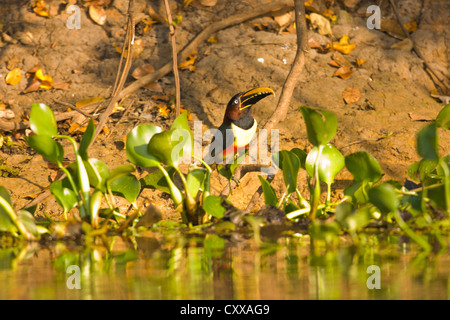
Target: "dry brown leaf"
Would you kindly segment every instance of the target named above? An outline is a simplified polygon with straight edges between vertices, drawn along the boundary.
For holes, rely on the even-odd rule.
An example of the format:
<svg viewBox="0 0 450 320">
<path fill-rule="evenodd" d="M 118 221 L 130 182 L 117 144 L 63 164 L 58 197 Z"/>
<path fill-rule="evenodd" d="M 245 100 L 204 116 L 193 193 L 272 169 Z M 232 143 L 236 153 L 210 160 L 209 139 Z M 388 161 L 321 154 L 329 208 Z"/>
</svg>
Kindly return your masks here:
<svg viewBox="0 0 450 320">
<path fill-rule="evenodd" d="M 359 90 L 357 88 L 353 87 L 348 87 L 342 92 L 342 96 L 344 100 L 347 104 L 352 104 L 356 102 L 361 98 L 361 94 Z"/>
<path fill-rule="evenodd" d="M 38 69 L 35 74 L 35 78 L 39 80 L 41 82 L 40 87 L 40 88 L 47 89 L 51 89 L 53 85 L 53 80 L 51 76 L 49 75 L 44 75 L 42 71 L 42 69 Z"/>
<path fill-rule="evenodd" d="M 12 70 L 16 68 L 16 67 L 20 61 L 20 58 L 19 58 L 15 55 L 9 59 L 7 63 L 7 68 L 8 70 Z"/>
<path fill-rule="evenodd" d="M 182 70 L 186 70 L 195 71 L 196 67 L 194 65 L 196 58 L 196 54 L 195 50 L 192 54 L 187 57 L 186 61 L 183 62 L 178 64 L 178 68 Z"/>
<path fill-rule="evenodd" d="M 96 23 L 100 25 L 104 25 L 106 21 L 106 12 L 103 7 L 94 5 L 91 5 L 89 8 L 89 15 L 92 20 Z"/>
<path fill-rule="evenodd" d="M 152 82 L 154 83 L 150 83 L 144 86 L 144 88 L 145 88 L 151 91 L 160 92 L 161 92 L 162 94 L 163 90 L 162 86 L 158 83 Z"/>
<path fill-rule="evenodd" d="M 345 54 L 349 54 L 351 51 L 355 49 L 356 45 L 357 44 L 350 44 L 348 35 L 344 35 L 339 41 L 340 42 L 334 42 L 328 45 L 327 44 L 327 48 L 333 49 Z"/>
<path fill-rule="evenodd" d="M 356 66 L 359 67 L 366 62 L 364 59 L 362 59 L 356 58 Z"/>
<path fill-rule="evenodd" d="M 429 116 L 418 115 L 411 112 L 408 113 L 408 114 L 410 118 L 414 121 L 434 121 L 434 118 L 433 118 Z"/>
<path fill-rule="evenodd" d="M 337 17 L 332 10 L 328 9 L 325 10 L 320 13 L 327 18 L 332 22 L 336 22 L 337 21 Z"/>
<path fill-rule="evenodd" d="M 88 105 L 95 103 L 104 101 L 104 99 L 103 98 L 94 96 L 95 97 L 86 98 L 79 101 L 74 105 L 78 108 L 82 108 Z"/>
<path fill-rule="evenodd" d="M 133 78 L 138 79 L 146 75 L 154 72 L 155 70 L 153 66 L 149 64 L 146 64 L 136 68 L 131 74 Z"/>
<path fill-rule="evenodd" d="M 309 44 L 310 48 L 315 49 L 320 53 L 325 53 L 329 51 L 323 47 L 325 46 L 320 45 L 317 41 L 312 38 L 309 38 L 308 41 L 308 46 Z"/>
<path fill-rule="evenodd" d="M 414 21 L 408 21 L 410 22 L 404 23 L 404 25 L 405 29 L 410 33 L 414 32 L 417 28 L 417 23 Z"/>
<path fill-rule="evenodd" d="M 340 66 L 345 66 L 351 68 L 352 66 L 350 62 L 339 52 L 334 52 L 332 56 L 332 59 Z"/>
<path fill-rule="evenodd" d="M 332 32 L 330 22 L 328 19 L 321 15 L 316 13 L 312 13 L 311 12 L 310 17 L 311 24 L 314 29 L 317 29 L 319 34 L 324 35 L 332 35 Z"/>
<path fill-rule="evenodd" d="M 62 82 L 56 82 L 58 83 L 54 83 L 53 86 L 54 89 L 66 90 L 67 89 L 70 87 L 70 83 Z"/>
<path fill-rule="evenodd" d="M 393 44 L 391 47 L 391 49 L 399 50 L 410 51 L 412 50 L 414 46 L 412 41 L 408 38 L 403 39 L 403 40 Z"/>
<path fill-rule="evenodd" d="M 340 67 L 340 63 L 339 65 L 335 60 L 332 60 L 328 62 L 328 64 L 334 67 L 340 68 L 338 67 Z"/>
<path fill-rule="evenodd" d="M 36 78 L 33 78 L 31 81 L 30 85 L 23 91 L 23 93 L 27 93 L 31 92 L 36 91 L 40 88 L 41 82 L 41 81 Z"/>
<path fill-rule="evenodd" d="M 8 73 L 5 79 L 6 83 L 10 85 L 16 85 L 21 81 L 22 77 L 20 68 L 15 68 Z"/>
<path fill-rule="evenodd" d="M 334 74 L 334 76 L 336 76 L 340 77 L 345 80 L 349 78 L 350 77 L 352 73 L 352 69 L 350 68 L 345 66 L 341 66 Z"/>
<path fill-rule="evenodd" d="M 287 26 L 291 21 L 293 13 L 293 11 L 292 11 L 284 14 L 275 16 L 274 19 L 278 24 L 280 27 Z"/>
<path fill-rule="evenodd" d="M 47 7 L 44 5 L 46 5 L 44 0 L 36 0 L 33 5 L 33 11 L 40 16 L 47 17 L 49 17 L 49 11 Z"/>
</svg>

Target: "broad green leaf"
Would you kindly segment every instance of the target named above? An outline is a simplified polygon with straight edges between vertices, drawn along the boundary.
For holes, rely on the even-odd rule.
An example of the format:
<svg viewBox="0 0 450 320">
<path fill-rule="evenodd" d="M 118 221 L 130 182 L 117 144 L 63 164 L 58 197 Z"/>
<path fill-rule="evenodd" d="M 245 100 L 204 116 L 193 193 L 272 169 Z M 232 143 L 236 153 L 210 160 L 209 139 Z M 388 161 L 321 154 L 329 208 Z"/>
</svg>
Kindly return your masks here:
<svg viewBox="0 0 450 320">
<path fill-rule="evenodd" d="M 155 170 L 144 177 L 140 179 L 141 184 L 143 188 L 153 188 L 166 193 L 170 194 L 170 191 L 169 186 L 165 177 L 162 171 L 158 169 Z M 172 177 L 175 172 L 174 168 L 169 167 L 168 166 L 167 171 L 170 177 Z"/>
<path fill-rule="evenodd" d="M 370 182 L 374 183 L 380 180 L 383 174 L 380 166 L 377 160 L 373 156 L 366 152 L 361 151 L 351 154 L 345 157 L 345 165 L 350 172 L 353 176 L 355 181 L 362 182 Z"/>
<path fill-rule="evenodd" d="M 341 152 L 332 145 L 328 144 L 322 148 L 322 152 L 319 159 L 318 166 L 319 179 L 325 183 L 330 184 L 334 182 L 334 177 L 344 168 L 345 164 L 345 160 Z M 305 169 L 312 178 L 314 175 L 314 167 L 318 152 L 318 147 L 314 147 L 308 154 L 305 163 Z"/>
<path fill-rule="evenodd" d="M 370 202 L 380 209 L 382 213 L 396 212 L 399 202 L 398 198 L 393 186 L 388 183 L 384 183 L 372 188 L 368 192 Z"/>
<path fill-rule="evenodd" d="M 135 167 L 129 164 L 125 164 L 117 167 L 113 169 L 108 180 L 108 181 L 112 181 L 117 179 L 121 177 L 129 174 L 135 171 Z"/>
<path fill-rule="evenodd" d="M 198 168 L 191 170 L 187 175 L 186 179 L 187 183 L 188 191 L 192 196 L 194 198 L 196 197 L 203 183 L 204 179 L 206 175 L 206 170 L 202 168 Z"/>
<path fill-rule="evenodd" d="M 148 152 L 148 144 L 151 138 L 156 134 L 161 132 L 161 128 L 150 124 L 143 125 L 136 126 L 127 136 L 126 145 L 126 151 L 129 161 L 136 165 L 143 167 L 154 167 L 158 166 L 161 161 L 153 155 Z"/>
<path fill-rule="evenodd" d="M 121 196 L 131 203 L 134 203 L 139 195 L 141 187 L 139 180 L 132 174 L 127 174 L 129 175 L 122 176 L 114 180 L 110 183 L 110 187 L 112 192 Z"/>
<path fill-rule="evenodd" d="M 344 195 L 348 197 L 351 197 L 353 203 L 356 204 L 364 204 L 368 201 L 367 197 L 364 192 L 363 187 L 364 189 L 364 184 L 361 182 L 354 182 L 354 183 L 344 189 Z"/>
<path fill-rule="evenodd" d="M 51 192 L 55 197 L 56 201 L 60 204 L 64 211 L 65 214 L 72 209 L 77 203 L 77 198 L 76 193 L 72 190 L 67 178 L 55 181 L 51 184 L 49 188 Z"/>
<path fill-rule="evenodd" d="M 223 198 L 220 196 L 209 195 L 206 199 L 203 205 L 205 212 L 218 219 L 224 218 L 223 217 L 226 210 L 222 205 Z"/>
<path fill-rule="evenodd" d="M 303 150 L 298 148 L 294 148 L 290 150 L 290 151 L 297 155 L 297 156 L 299 159 L 301 164 L 301 168 L 305 169 L 305 164 L 307 156 L 307 153 Z"/>
<path fill-rule="evenodd" d="M 334 136 L 337 130 L 337 117 L 335 114 L 328 111 L 317 109 L 313 109 L 305 106 L 301 106 L 300 110 L 303 116 L 307 129 L 307 133 L 309 142 L 315 146 L 324 145 L 328 143 Z"/>
<path fill-rule="evenodd" d="M 264 178 L 262 176 L 258 175 L 258 177 L 261 183 L 263 191 L 265 203 L 266 205 L 277 206 L 278 204 L 278 199 L 277 199 L 275 191 L 268 181 Z"/>
<path fill-rule="evenodd" d="M 355 231 L 360 229 L 364 227 L 369 223 L 372 218 L 372 215 L 369 207 L 366 206 L 356 211 L 352 212 L 345 218 L 344 222 L 344 226 L 347 228 L 351 231 Z"/>
<path fill-rule="evenodd" d="M 30 115 L 30 127 L 32 131 L 38 135 L 53 137 L 57 134 L 57 123 L 54 116 L 53 111 L 46 105 L 42 103 L 33 103 L 31 108 Z"/>
<path fill-rule="evenodd" d="M 430 160 L 439 160 L 438 149 L 438 143 L 437 138 L 436 125 L 433 123 L 420 130 L 417 136 L 417 149 L 418 153 L 423 159 Z"/>
<path fill-rule="evenodd" d="M 95 127 L 94 123 L 92 119 L 90 119 L 89 123 L 84 133 L 80 142 L 79 149 L 80 156 L 81 156 L 83 160 L 88 160 L 88 155 L 87 151 L 89 147 L 93 140 L 95 133 Z"/>
<path fill-rule="evenodd" d="M 14 223 L 11 219 L 5 208 L 0 204 L 0 231 L 10 232 L 14 234 L 16 234 L 18 230 L 17 229 Z M 12 206 L 11 199 L 9 193 L 5 187 L 1 186 L 0 187 L 0 197 L 1 197 L 8 203 L 11 208 Z"/>
<path fill-rule="evenodd" d="M 24 210 L 19 210 L 18 215 L 18 219 L 29 233 L 31 233 L 33 236 L 38 237 L 39 233 L 33 216 L 28 211 Z"/>
<path fill-rule="evenodd" d="M 435 172 L 437 164 L 438 164 L 438 160 L 429 160 L 423 159 L 414 163 L 408 167 L 408 174 L 413 180 L 418 181 L 423 181 L 431 174 Z"/>
<path fill-rule="evenodd" d="M 278 157 L 278 161 L 279 165 L 283 172 L 283 176 L 286 187 L 287 185 L 287 190 L 289 194 L 295 192 L 297 187 L 297 180 L 298 174 L 301 164 L 299 159 L 294 152 L 286 150 L 282 150 L 278 153 L 273 156 Z"/>
<path fill-rule="evenodd" d="M 449 130 L 450 128 L 450 104 L 447 104 L 439 113 L 436 119 L 435 124 L 436 122 L 436 127 L 445 129 Z"/>
<path fill-rule="evenodd" d="M 190 155 L 192 150 L 190 131 L 180 128 L 176 128 L 170 130 L 155 134 L 151 139 L 148 145 L 148 153 L 153 155 L 166 165 L 176 167 L 180 164 L 183 159 L 184 155 Z"/>
<path fill-rule="evenodd" d="M 190 139 L 190 145 L 189 147 L 192 151 L 194 142 L 192 133 L 191 133 L 187 117 L 187 113 L 185 112 L 183 113 L 182 113 L 176 118 L 172 124 L 171 129 L 171 130 L 176 129 L 181 129 L 185 130 L 189 133 Z"/>
<path fill-rule="evenodd" d="M 58 142 L 54 141 L 51 136 L 45 135 L 37 135 L 31 136 L 26 138 L 27 143 L 36 151 L 40 154 L 47 160 L 57 164 L 62 163 L 64 156 L 64 151 L 62 145 Z"/>
<path fill-rule="evenodd" d="M 86 170 L 89 180 L 91 186 L 98 189 L 102 190 L 104 193 L 106 190 L 106 182 L 111 174 L 109 169 L 107 165 L 102 161 L 94 158 L 90 158 L 84 162 Z"/>
</svg>

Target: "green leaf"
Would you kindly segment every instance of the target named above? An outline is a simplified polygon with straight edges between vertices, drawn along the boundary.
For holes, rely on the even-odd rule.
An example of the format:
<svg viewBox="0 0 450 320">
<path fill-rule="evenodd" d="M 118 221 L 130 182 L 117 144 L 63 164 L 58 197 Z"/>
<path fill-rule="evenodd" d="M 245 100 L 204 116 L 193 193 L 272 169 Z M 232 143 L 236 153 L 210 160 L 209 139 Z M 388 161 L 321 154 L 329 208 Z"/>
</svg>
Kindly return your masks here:
<svg viewBox="0 0 450 320">
<path fill-rule="evenodd" d="M 165 177 L 163 173 L 160 169 L 157 169 L 144 177 L 140 179 L 141 184 L 143 188 L 153 188 L 166 193 L 170 194 L 170 191 L 169 186 Z M 168 166 L 167 171 L 170 177 L 172 177 L 175 172 L 174 168 L 169 167 Z"/>
<path fill-rule="evenodd" d="M 218 219 L 224 218 L 223 217 L 226 210 L 222 205 L 223 198 L 220 196 L 209 195 L 206 199 L 203 205 L 205 212 Z"/>
<path fill-rule="evenodd" d="M 362 182 L 370 182 L 374 183 L 380 180 L 383 174 L 380 166 L 377 160 L 373 156 L 366 152 L 361 151 L 351 154 L 345 157 L 345 165 L 350 172 L 353 176 L 355 181 Z"/>
<path fill-rule="evenodd" d="M 301 164 L 299 159 L 294 152 L 286 150 L 281 150 L 278 154 L 273 155 L 278 158 L 279 167 L 283 170 L 283 176 L 286 187 L 287 185 L 287 190 L 289 194 L 295 192 L 297 187 L 297 181 L 298 173 Z"/>
<path fill-rule="evenodd" d="M 429 160 L 423 159 L 414 163 L 408 167 L 408 176 L 412 178 L 413 180 L 418 181 L 423 181 L 431 174 L 435 172 L 437 164 L 438 164 L 438 160 Z"/>
<path fill-rule="evenodd" d="M 110 184 L 111 191 L 115 194 L 121 196 L 131 203 L 134 203 L 139 195 L 141 189 L 141 185 L 139 181 L 135 176 L 131 174 L 126 174 L 128 175 L 118 177 L 118 178 L 113 180 Z"/>
<path fill-rule="evenodd" d="M 450 104 L 447 104 L 439 113 L 436 119 L 435 124 L 436 122 L 436 127 L 445 129 L 449 130 L 450 128 Z"/>
<path fill-rule="evenodd" d="M 172 124 L 171 129 L 172 130 L 181 129 L 185 130 L 189 133 L 190 141 L 190 146 L 188 146 L 191 150 L 193 147 L 194 142 L 193 138 L 192 133 L 191 133 L 187 117 L 187 113 L 181 113 L 174 121 Z M 186 142 L 187 144 L 189 143 L 187 142 Z"/>
<path fill-rule="evenodd" d="M 364 192 L 364 184 L 361 182 L 354 182 L 354 183 L 344 189 L 344 195 L 348 197 L 351 197 L 353 203 L 356 204 L 364 204 L 368 201 L 367 197 Z"/>
<path fill-rule="evenodd" d="M 135 171 L 135 167 L 131 165 L 127 164 L 116 167 L 116 168 L 113 169 L 108 180 L 108 181 L 112 181 L 121 177 L 129 174 Z"/>
<path fill-rule="evenodd" d="M 161 128 L 150 124 L 140 125 L 136 127 L 127 135 L 126 146 L 126 151 L 128 159 L 134 164 L 143 167 L 154 167 L 158 166 L 161 161 L 153 155 L 148 152 L 148 144 L 151 138 L 156 134 L 161 132 Z"/>
<path fill-rule="evenodd" d="M 95 134 L 95 126 L 92 118 L 91 118 L 85 132 L 82 137 L 79 147 L 79 153 L 83 160 L 88 160 L 88 154 L 87 152 L 88 148 L 92 142 Z"/>
<path fill-rule="evenodd" d="M 55 119 L 54 115 L 51 109 L 46 105 L 42 103 L 33 103 L 30 113 L 30 127 L 32 131 L 38 135 L 53 137 L 57 135 L 57 123 Z"/>
<path fill-rule="evenodd" d="M 64 156 L 64 151 L 62 145 L 51 138 L 51 136 L 45 135 L 38 135 L 32 136 L 26 138 L 27 143 L 36 151 L 40 154 L 47 160 L 52 162 L 58 164 L 62 163 Z"/>
<path fill-rule="evenodd" d="M 430 160 L 439 160 L 438 149 L 437 135 L 436 128 L 436 124 L 432 123 L 424 128 L 418 133 L 417 138 L 417 149 L 418 153 L 423 159 Z"/>
<path fill-rule="evenodd" d="M 301 164 L 301 168 L 305 169 L 305 164 L 307 156 L 307 153 L 303 150 L 298 148 L 294 148 L 289 151 L 293 152 L 299 159 Z"/>
<path fill-rule="evenodd" d="M 309 142 L 315 146 L 324 145 L 328 143 L 334 136 L 337 130 L 337 116 L 333 113 L 323 110 L 317 109 L 313 109 L 305 106 L 301 106 L 300 110 L 303 116 L 307 129 L 307 133 Z"/>
<path fill-rule="evenodd" d="M 14 223 L 11 219 L 5 208 L 1 205 L 0 206 L 0 231 L 11 232 L 11 233 L 16 234 L 18 231 Z M 9 193 L 5 187 L 1 186 L 0 187 L 0 197 L 1 197 L 11 206 L 12 206 L 11 199 Z"/>
<path fill-rule="evenodd" d="M 76 193 L 72 190 L 69 182 L 67 178 L 55 181 L 51 184 L 49 189 L 54 196 L 59 205 L 63 208 L 65 214 L 72 209 L 77 203 L 77 198 Z"/>
<path fill-rule="evenodd" d="M 85 166 L 89 181 L 91 186 L 104 192 L 106 191 L 106 182 L 110 177 L 111 173 L 107 165 L 102 161 L 94 158 L 90 158 L 86 161 L 84 161 Z"/>
<path fill-rule="evenodd" d="M 383 213 L 396 212 L 399 202 L 398 198 L 393 186 L 388 183 L 384 183 L 368 190 L 368 194 L 370 202 L 380 209 Z"/>
<path fill-rule="evenodd" d="M 179 128 L 177 129 L 173 129 L 159 133 L 155 134 L 151 139 L 148 145 L 148 152 L 153 155 L 159 159 L 166 165 L 176 167 L 180 164 L 183 159 L 184 154 L 191 154 L 191 142 L 190 135 L 189 131 Z"/>
<path fill-rule="evenodd" d="M 38 237 L 39 233 L 33 216 L 28 211 L 24 210 L 19 210 L 18 215 L 18 219 L 29 233 L 31 233 L 33 236 Z"/>
<path fill-rule="evenodd" d="M 206 169 L 202 168 L 198 168 L 191 170 L 187 175 L 186 179 L 187 183 L 188 191 L 192 196 L 194 198 L 196 197 L 203 183 L 204 179 L 206 175 Z"/>
<path fill-rule="evenodd" d="M 319 179 L 325 183 L 330 184 L 334 182 L 334 177 L 344 168 L 345 160 L 343 156 L 340 151 L 333 146 L 329 144 L 323 147 L 322 152 L 319 159 L 318 165 Z M 306 159 L 305 164 L 305 169 L 312 178 L 314 175 L 314 167 L 317 156 L 318 151 L 318 147 L 314 147 L 309 153 Z"/>
<path fill-rule="evenodd" d="M 265 203 L 266 205 L 270 205 L 276 207 L 278 204 L 278 200 L 274 189 L 266 179 L 259 175 L 258 176 L 258 177 L 261 183 L 263 191 Z"/>
</svg>

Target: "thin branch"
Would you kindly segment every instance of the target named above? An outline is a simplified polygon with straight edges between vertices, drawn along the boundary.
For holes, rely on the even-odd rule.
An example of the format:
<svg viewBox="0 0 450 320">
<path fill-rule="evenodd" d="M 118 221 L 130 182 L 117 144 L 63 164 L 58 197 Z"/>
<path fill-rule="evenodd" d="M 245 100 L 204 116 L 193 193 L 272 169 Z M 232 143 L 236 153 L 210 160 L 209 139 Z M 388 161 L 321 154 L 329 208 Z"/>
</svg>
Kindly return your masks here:
<svg viewBox="0 0 450 320">
<path fill-rule="evenodd" d="M 180 116 L 181 99 L 180 82 L 178 68 L 177 55 L 177 51 L 175 34 L 175 30 L 173 24 L 170 7 L 168 1 L 169 0 L 164 0 L 169 26 L 171 42 L 172 49 L 173 67 L 173 72 L 175 80 L 176 96 L 176 117 Z"/>
<path fill-rule="evenodd" d="M 285 119 L 288 111 L 291 98 L 296 85 L 301 75 L 305 62 L 305 56 L 304 52 L 307 42 L 307 31 L 305 15 L 305 9 L 303 0 L 295 0 L 295 14 L 297 43 L 297 49 L 294 61 L 290 71 L 283 86 L 281 95 L 277 107 L 270 118 L 264 126 L 264 129 L 270 131 L 281 121 Z M 249 212 L 252 210 L 262 193 L 262 186 L 260 186 L 251 199 L 245 211 Z M 274 175 L 269 175 L 266 179 L 270 182 L 274 179 Z"/>
<path fill-rule="evenodd" d="M 203 43 L 213 34 L 218 31 L 226 28 L 269 13 L 277 10 L 281 10 L 292 7 L 291 1 L 282 0 L 268 4 L 262 7 L 240 14 L 235 15 L 213 23 L 207 27 L 201 32 L 183 49 L 178 54 L 178 61 L 182 61 L 186 60 L 188 56 L 194 52 L 199 45 Z M 152 73 L 144 76 L 135 81 L 117 94 L 117 99 L 121 99 L 148 84 L 156 81 L 169 73 L 172 69 L 172 62 L 168 62 L 164 66 Z"/>
<path fill-rule="evenodd" d="M 107 107 L 100 116 L 93 141 L 94 141 L 103 128 L 106 123 L 109 116 L 112 112 L 117 102 L 121 100 L 120 93 L 124 85 L 130 69 L 132 60 L 132 47 L 134 42 L 135 32 L 135 26 L 133 12 L 134 4 L 134 0 L 129 0 L 128 12 L 127 13 L 128 18 L 127 23 L 127 31 L 122 51 L 117 75 L 111 99 Z M 121 70 L 125 53 L 126 51 L 126 62 L 121 73 Z M 118 76 L 120 73 L 120 77 Z"/>
</svg>

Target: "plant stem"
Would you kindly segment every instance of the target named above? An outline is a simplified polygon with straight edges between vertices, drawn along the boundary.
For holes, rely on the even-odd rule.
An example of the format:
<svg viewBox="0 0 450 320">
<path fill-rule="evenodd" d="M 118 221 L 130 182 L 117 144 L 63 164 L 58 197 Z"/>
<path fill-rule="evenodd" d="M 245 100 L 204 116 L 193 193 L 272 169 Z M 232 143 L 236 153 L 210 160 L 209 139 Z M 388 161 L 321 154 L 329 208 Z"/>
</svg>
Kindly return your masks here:
<svg viewBox="0 0 450 320">
<path fill-rule="evenodd" d="M 11 206 L 4 198 L 0 196 L 0 205 L 4 210 L 7 214 L 10 219 L 14 224 L 21 234 L 28 240 L 36 240 L 36 237 L 28 231 L 19 219 L 13 208 Z"/>
<path fill-rule="evenodd" d="M 423 248 L 427 252 L 431 251 L 431 247 L 429 243 L 423 239 L 420 235 L 416 234 L 406 223 L 402 218 L 398 210 L 394 211 L 394 216 L 400 228 L 412 239 Z"/>
<path fill-rule="evenodd" d="M 312 207 L 310 215 L 311 220 L 313 221 L 315 220 L 319 202 L 321 190 L 320 190 L 319 167 L 318 168 L 320 158 L 324 147 L 324 145 L 319 145 L 318 148 L 317 156 L 314 165 L 314 177 L 315 181 L 313 195 Z"/>
</svg>

